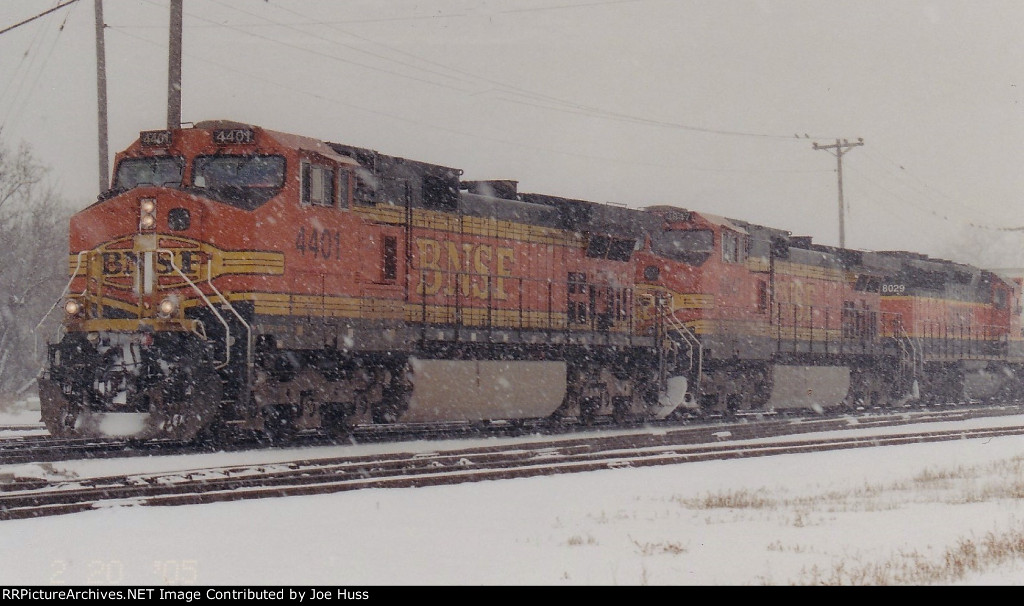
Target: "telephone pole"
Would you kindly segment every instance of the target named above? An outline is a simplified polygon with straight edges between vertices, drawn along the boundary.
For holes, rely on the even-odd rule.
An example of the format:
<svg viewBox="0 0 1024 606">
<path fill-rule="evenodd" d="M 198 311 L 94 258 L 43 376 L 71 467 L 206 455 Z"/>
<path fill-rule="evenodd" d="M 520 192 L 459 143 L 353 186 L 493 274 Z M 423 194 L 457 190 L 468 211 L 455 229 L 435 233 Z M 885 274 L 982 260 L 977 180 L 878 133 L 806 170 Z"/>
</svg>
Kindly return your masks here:
<svg viewBox="0 0 1024 606">
<path fill-rule="evenodd" d="M 816 141 L 813 145 L 813 150 L 826 150 L 836 156 L 837 160 L 838 196 L 839 222 L 839 244 L 840 248 L 845 248 L 845 241 L 844 208 L 842 178 L 842 156 L 854 147 L 863 145 L 863 138 L 858 138 L 857 142 L 852 143 L 844 139 L 841 141 L 837 138 L 834 144 L 826 145 L 819 145 Z"/>
<path fill-rule="evenodd" d="M 182 44 L 183 0 L 170 0 L 169 64 L 168 77 L 168 102 L 167 125 L 168 129 L 178 129 L 181 125 L 181 82 Z"/>
<path fill-rule="evenodd" d="M 95 22 L 97 79 L 98 134 L 99 180 L 99 190 L 101 194 L 108 189 L 110 180 L 108 150 L 107 93 L 105 62 L 105 53 L 103 12 L 102 0 L 94 0 Z"/>
</svg>

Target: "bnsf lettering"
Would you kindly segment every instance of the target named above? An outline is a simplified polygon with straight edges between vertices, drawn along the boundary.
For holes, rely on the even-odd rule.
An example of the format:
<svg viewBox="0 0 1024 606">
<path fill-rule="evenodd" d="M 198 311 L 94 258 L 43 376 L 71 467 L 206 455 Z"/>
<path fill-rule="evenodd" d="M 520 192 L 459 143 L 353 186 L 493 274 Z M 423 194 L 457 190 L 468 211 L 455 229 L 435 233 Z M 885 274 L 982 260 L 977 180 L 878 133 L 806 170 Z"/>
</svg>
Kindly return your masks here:
<svg viewBox="0 0 1024 606">
<path fill-rule="evenodd" d="M 296 237 L 295 244 L 296 249 L 304 256 L 309 252 L 314 258 L 318 257 L 329 260 L 341 260 L 341 237 L 339 231 L 310 229 L 307 234 L 305 227 L 301 227 Z"/>
<path fill-rule="evenodd" d="M 130 252 L 102 252 L 103 268 L 103 275 L 115 275 L 130 274 L 134 273 L 134 269 L 137 265 L 137 254 Z"/>
<path fill-rule="evenodd" d="M 129 251 L 102 252 L 102 273 L 106 276 L 133 275 L 139 265 L 141 253 Z M 198 274 L 199 254 L 191 251 L 176 251 L 174 255 L 174 263 L 185 275 L 193 275 Z M 160 275 L 177 274 L 172 264 L 171 260 L 166 254 L 156 256 L 154 271 Z"/>
<path fill-rule="evenodd" d="M 905 291 L 905 285 L 901 284 L 883 284 L 881 288 L 881 294 L 903 294 Z"/>
<path fill-rule="evenodd" d="M 443 294 L 488 299 L 488 282 L 492 282 L 490 297 L 497 300 L 504 300 L 509 297 L 505 289 L 505 279 L 511 276 L 514 252 L 511 247 L 498 247 L 486 244 L 461 243 L 420 238 L 416 242 L 422 279 L 417 292 L 422 295 Z"/>
</svg>

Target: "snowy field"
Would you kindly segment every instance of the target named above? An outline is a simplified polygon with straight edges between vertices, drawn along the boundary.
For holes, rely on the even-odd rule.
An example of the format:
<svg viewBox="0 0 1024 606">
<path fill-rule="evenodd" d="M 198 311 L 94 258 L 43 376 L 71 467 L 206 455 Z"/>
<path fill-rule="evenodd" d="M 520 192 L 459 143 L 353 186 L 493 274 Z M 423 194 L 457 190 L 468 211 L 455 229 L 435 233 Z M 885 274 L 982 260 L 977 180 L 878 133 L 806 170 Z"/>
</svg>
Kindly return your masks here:
<svg viewBox="0 0 1024 606">
<path fill-rule="evenodd" d="M 72 584 L 167 585 L 621 585 L 1024 584 L 1024 438 L 999 438 L 607 471 L 428 488 L 388 489 L 196 506 L 146 508 L 120 504 L 90 512 L 42 519 L 0 522 L 0 585 Z M 385 447 L 378 445 L 268 451 L 0 467 L 2 473 L 84 476 L 146 468 L 150 470 L 356 453 Z M 37 413 L 21 411 L 0 416 L 0 423 L 35 422 Z M 446 443 L 402 444 L 402 449 L 440 450 Z M 1012 417 L 991 424 L 1024 424 L 1024 417 Z"/>
</svg>

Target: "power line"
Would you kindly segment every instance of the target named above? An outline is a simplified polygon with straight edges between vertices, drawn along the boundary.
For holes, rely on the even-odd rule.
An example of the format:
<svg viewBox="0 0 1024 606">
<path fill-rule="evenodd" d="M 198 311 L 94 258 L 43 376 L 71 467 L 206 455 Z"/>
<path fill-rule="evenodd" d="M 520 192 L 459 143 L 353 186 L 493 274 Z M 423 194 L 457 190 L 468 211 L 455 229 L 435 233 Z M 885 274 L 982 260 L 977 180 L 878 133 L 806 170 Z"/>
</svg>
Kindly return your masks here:
<svg viewBox="0 0 1024 606">
<path fill-rule="evenodd" d="M 0 31 L 0 36 L 19 27 L 58 10 L 74 3 L 79 0 L 67 0 L 67 1 L 41 13 L 15 24 L 7 27 Z"/>
<path fill-rule="evenodd" d="M 931 216 L 939 220 L 949 223 L 953 223 L 976 229 L 994 232 L 1024 232 L 1024 227 L 1009 227 L 996 225 L 991 222 L 981 222 L 972 220 L 963 216 L 956 215 L 956 210 L 937 210 L 932 202 L 936 199 L 934 195 L 928 197 L 928 202 L 922 202 L 916 198 L 933 192 L 955 203 L 963 203 L 929 185 L 922 183 L 927 191 L 916 191 L 910 188 L 910 193 L 914 196 L 909 198 L 884 186 L 861 171 L 855 166 L 845 168 L 853 175 L 859 178 L 861 182 L 877 189 L 893 201 L 911 207 L 918 212 Z M 877 204 L 870 195 L 863 199 L 868 203 Z M 912 175 L 902 173 L 898 174 L 892 173 L 897 177 L 912 177 Z M 989 216 L 988 220 L 995 222 L 999 220 Z M 893 207 L 887 207 L 883 206 L 884 210 L 891 211 Z M 866 156 L 870 158 L 872 154 L 866 152 Z M 902 165 L 896 164 L 899 168 L 903 169 Z M 975 213 L 979 209 L 972 209 Z"/>
<path fill-rule="evenodd" d="M 419 121 L 411 118 L 315 92 L 283 83 L 279 79 L 264 77 L 212 59 L 207 55 L 199 55 L 184 51 L 183 55 L 191 60 L 212 66 L 220 70 L 237 74 L 243 77 L 294 93 L 300 94 L 352 109 L 457 136 L 490 141 L 518 148 L 601 162 L 617 162 L 633 166 L 679 170 L 684 169 L 700 172 L 723 173 L 815 173 L 826 172 L 822 169 L 788 170 L 765 168 L 718 168 L 680 163 L 643 162 L 626 158 L 588 154 L 519 142 L 503 138 L 486 136 L 481 133 L 446 127 L 436 123 Z M 131 33 L 125 28 L 111 28 L 114 33 L 154 46 L 163 48 L 163 42 L 153 40 Z"/>
<path fill-rule="evenodd" d="M 50 44 L 45 56 L 41 56 L 48 32 L 41 28 L 20 61 L 15 75 L 12 79 L 16 84 L 11 101 L 10 110 L 0 118 L 0 127 L 4 126 L 18 114 L 29 100 L 43 74 L 45 68 L 54 51 L 70 14 L 70 10 L 65 16 Z M 31 56 L 25 69 L 21 70 L 25 56 Z M 5 97 L 9 88 L 5 88 L 0 98 Z M 41 58 L 42 63 L 36 68 L 37 60 Z M 29 79 L 34 77 L 29 85 Z"/>
<path fill-rule="evenodd" d="M 490 84 L 502 91 L 520 94 L 538 100 L 536 104 L 520 100 L 504 98 L 510 103 L 533 106 L 559 112 L 590 116 L 614 121 L 709 134 L 789 141 L 793 141 L 793 136 L 719 128 L 702 127 L 675 121 L 656 119 L 613 111 L 566 100 L 523 88 L 510 86 L 505 83 L 426 59 L 335 27 L 333 29 L 354 38 L 382 46 L 390 51 L 414 57 L 418 60 L 476 80 Z M 191 13 L 186 13 L 190 17 L 233 30 L 242 34 L 312 54 L 408 79 L 465 93 L 462 89 L 435 81 L 361 63 L 334 55 L 313 50 L 250 32 Z M 423 72 L 466 82 L 465 79 L 412 65 L 407 62 L 387 57 L 319 36 L 284 23 L 220 2 L 215 2 L 228 9 L 260 18 L 282 27 L 335 44 L 339 44 L 352 50 Z M 561 6 L 552 8 L 571 8 L 639 1 L 635 0 L 611 0 L 613 1 Z M 306 17 L 303 13 L 281 7 L 277 7 L 289 13 Z M 547 102 L 548 106 L 539 103 Z"/>
</svg>

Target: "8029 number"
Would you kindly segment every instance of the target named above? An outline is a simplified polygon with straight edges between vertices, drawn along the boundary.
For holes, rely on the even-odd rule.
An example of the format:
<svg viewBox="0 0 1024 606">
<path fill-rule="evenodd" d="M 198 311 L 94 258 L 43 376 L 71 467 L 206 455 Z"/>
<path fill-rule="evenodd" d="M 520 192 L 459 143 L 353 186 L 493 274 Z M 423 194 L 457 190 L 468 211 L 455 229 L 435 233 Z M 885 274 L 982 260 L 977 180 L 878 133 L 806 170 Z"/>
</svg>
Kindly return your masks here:
<svg viewBox="0 0 1024 606">
<path fill-rule="evenodd" d="M 307 231 L 303 225 L 296 236 L 295 245 L 296 249 L 304 256 L 309 253 L 314 257 L 337 260 L 341 260 L 340 231 L 311 229 Z"/>
</svg>

